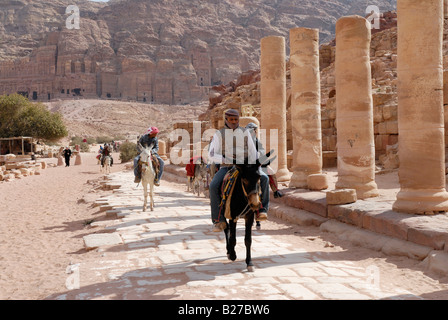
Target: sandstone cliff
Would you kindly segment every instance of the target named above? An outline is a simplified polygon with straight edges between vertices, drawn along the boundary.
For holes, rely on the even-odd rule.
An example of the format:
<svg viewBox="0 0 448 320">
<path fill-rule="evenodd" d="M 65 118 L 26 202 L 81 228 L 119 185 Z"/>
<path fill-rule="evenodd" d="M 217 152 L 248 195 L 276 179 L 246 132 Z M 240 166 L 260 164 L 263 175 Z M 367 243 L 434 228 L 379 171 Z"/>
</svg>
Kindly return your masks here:
<svg viewBox="0 0 448 320">
<path fill-rule="evenodd" d="M 169 104 L 185 104 L 207 99 L 211 86 L 228 83 L 245 71 L 259 68 L 259 44 L 262 37 L 269 35 L 287 35 L 289 29 L 298 26 L 319 28 L 322 42 L 330 40 L 333 36 L 335 22 L 341 16 L 351 14 L 364 14 L 367 5 L 376 5 L 383 11 L 394 9 L 396 1 L 388 0 L 355 1 L 349 0 L 207 0 L 117 0 L 106 3 L 97 3 L 86 0 L 3 0 L 0 9 L 0 94 L 19 92 L 35 100 L 66 99 L 74 96 L 107 98 Z M 66 28 L 66 21 L 69 16 L 65 11 L 68 6 L 75 4 L 80 8 L 80 30 Z"/>
</svg>

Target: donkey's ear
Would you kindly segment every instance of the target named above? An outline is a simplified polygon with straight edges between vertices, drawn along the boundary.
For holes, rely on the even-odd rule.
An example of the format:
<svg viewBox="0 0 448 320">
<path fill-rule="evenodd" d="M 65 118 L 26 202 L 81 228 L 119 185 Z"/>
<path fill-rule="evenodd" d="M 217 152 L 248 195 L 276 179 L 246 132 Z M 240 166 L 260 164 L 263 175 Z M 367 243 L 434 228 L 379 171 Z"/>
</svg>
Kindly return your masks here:
<svg viewBox="0 0 448 320">
<path fill-rule="evenodd" d="M 272 154 L 274 153 L 274 149 L 273 149 L 265 155 L 262 155 L 259 160 L 259 162 L 263 165 L 268 159 L 271 155 Z M 273 159 L 277 158 L 275 157 L 271 160 L 269 161 L 273 161 Z"/>
<path fill-rule="evenodd" d="M 278 157 L 276 156 L 272 157 L 274 158 L 269 159 L 261 164 L 262 167 L 266 167 Z"/>
<path fill-rule="evenodd" d="M 271 154 L 275 153 L 274 152 L 274 149 L 272 149 L 265 155 L 267 159 L 268 158 L 272 155 Z"/>
</svg>

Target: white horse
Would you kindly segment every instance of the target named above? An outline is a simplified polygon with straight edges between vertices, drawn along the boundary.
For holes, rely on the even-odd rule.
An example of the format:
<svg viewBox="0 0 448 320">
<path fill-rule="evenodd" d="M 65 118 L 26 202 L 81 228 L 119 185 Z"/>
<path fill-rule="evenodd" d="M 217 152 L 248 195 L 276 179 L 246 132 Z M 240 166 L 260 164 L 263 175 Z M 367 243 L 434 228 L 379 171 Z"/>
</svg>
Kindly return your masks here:
<svg viewBox="0 0 448 320">
<path fill-rule="evenodd" d="M 100 169 L 102 173 L 103 171 L 107 174 L 110 173 L 111 161 L 111 157 L 109 156 L 104 156 L 103 164 L 102 166 L 100 162 Z"/>
<path fill-rule="evenodd" d="M 150 209 L 153 212 L 154 205 L 154 201 L 153 197 L 154 193 L 154 188 L 155 170 L 152 161 L 151 151 L 153 147 L 153 144 L 146 148 L 140 145 L 141 151 L 139 163 L 140 162 L 142 167 L 141 178 L 141 182 L 143 186 L 144 190 L 144 198 L 143 211 L 146 211 L 147 207 L 148 187 L 149 184 Z"/>
</svg>

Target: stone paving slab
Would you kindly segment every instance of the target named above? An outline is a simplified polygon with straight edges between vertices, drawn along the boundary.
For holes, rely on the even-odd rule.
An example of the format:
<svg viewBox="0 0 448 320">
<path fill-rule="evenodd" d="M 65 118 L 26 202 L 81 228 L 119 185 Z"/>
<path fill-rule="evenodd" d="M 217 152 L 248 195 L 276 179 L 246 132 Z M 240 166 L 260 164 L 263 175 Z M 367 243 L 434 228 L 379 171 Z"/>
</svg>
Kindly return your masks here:
<svg viewBox="0 0 448 320">
<path fill-rule="evenodd" d="M 85 247 L 87 250 L 91 250 L 95 249 L 99 247 L 107 246 L 116 245 L 123 243 L 123 240 L 118 233 L 104 233 L 100 234 L 94 234 L 88 235 L 83 237 Z"/>
<path fill-rule="evenodd" d="M 98 200 L 101 205 L 112 205 L 116 217 L 101 223 L 93 223 L 88 236 L 119 235 L 121 243 L 104 243 L 91 252 L 92 259 L 79 265 L 78 288 L 54 295 L 53 299 L 250 299 L 260 300 L 301 299 L 397 299 L 401 297 L 421 299 L 404 288 L 391 287 L 386 283 L 382 286 L 370 284 L 369 269 L 349 260 L 330 260 L 323 251 L 309 252 L 297 243 L 253 229 L 253 254 L 255 272 L 247 272 L 245 263 L 244 226 L 240 223 L 237 228 L 237 250 L 238 259 L 234 262 L 229 261 L 225 254 L 225 241 L 223 233 L 211 233 L 209 200 L 162 184 L 156 190 L 155 201 L 156 205 L 153 212 L 142 212 L 142 187 L 134 185 L 132 172 L 120 172 L 109 176 L 111 185 L 121 185 L 118 189 L 110 190 L 110 194 Z M 329 221 L 344 225 L 331 219 L 319 217 L 322 226 Z M 442 260 L 434 256 L 440 266 Z"/>
</svg>

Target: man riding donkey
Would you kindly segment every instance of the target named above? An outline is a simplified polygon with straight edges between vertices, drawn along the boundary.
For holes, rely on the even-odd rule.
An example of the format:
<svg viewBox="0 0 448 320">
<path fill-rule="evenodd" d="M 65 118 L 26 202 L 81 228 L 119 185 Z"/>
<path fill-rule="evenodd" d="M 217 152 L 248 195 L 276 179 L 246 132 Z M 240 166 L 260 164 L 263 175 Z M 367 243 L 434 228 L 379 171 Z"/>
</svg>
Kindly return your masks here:
<svg viewBox="0 0 448 320">
<path fill-rule="evenodd" d="M 106 155 L 107 156 L 109 156 L 111 161 L 110 165 L 112 168 L 113 164 L 112 149 L 110 145 L 106 143 L 105 142 L 104 147 L 101 152 L 101 166 L 104 167 L 104 163 Z"/>
<path fill-rule="evenodd" d="M 225 112 L 225 127 L 216 132 L 210 144 L 209 153 L 209 159 L 215 163 L 220 164 L 220 168 L 213 178 L 209 186 L 210 196 L 211 213 L 213 225 L 213 232 L 222 232 L 226 227 L 226 223 L 224 213 L 224 206 L 221 206 L 222 195 L 221 188 L 224 179 L 229 170 L 233 167 L 233 163 L 237 160 L 239 156 L 247 151 L 247 155 L 249 159 L 258 159 L 257 150 L 253 140 L 248 131 L 239 126 L 239 112 L 234 109 L 230 109 Z M 260 169 L 261 201 L 262 206 L 256 216 L 256 221 L 262 221 L 267 219 L 267 214 L 269 207 L 269 177 Z M 244 138 L 244 143 L 242 146 L 234 142 L 236 135 Z M 226 139 L 226 131 L 230 133 L 229 137 L 233 137 L 233 139 Z"/>
<path fill-rule="evenodd" d="M 160 180 L 162 176 L 164 167 L 164 162 L 158 154 L 159 146 L 157 135 L 159 133 L 159 129 L 156 127 L 150 127 L 145 133 L 139 140 L 137 145 L 138 155 L 134 159 L 134 169 L 135 183 L 140 183 L 141 179 L 141 164 L 139 163 L 141 150 L 141 147 L 145 148 L 153 145 L 151 152 L 153 165 L 156 172 L 154 183 L 156 186 L 160 186 Z"/>
</svg>

